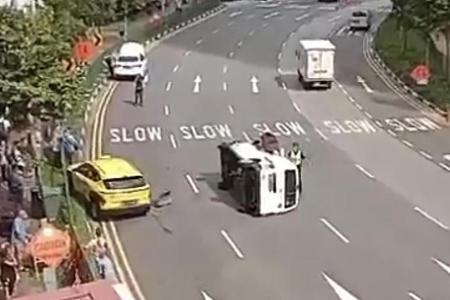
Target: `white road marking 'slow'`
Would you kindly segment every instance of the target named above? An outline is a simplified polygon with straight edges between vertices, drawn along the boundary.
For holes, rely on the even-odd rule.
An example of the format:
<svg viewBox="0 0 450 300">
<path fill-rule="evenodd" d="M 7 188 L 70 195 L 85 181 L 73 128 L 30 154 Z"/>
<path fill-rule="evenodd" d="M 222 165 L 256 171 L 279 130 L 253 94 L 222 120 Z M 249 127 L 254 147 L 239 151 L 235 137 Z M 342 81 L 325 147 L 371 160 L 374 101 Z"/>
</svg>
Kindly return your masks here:
<svg viewBox="0 0 450 300">
<path fill-rule="evenodd" d="M 246 140 L 246 141 L 250 143 L 251 141 L 252 143 L 252 140 L 249 135 L 245 132 L 242 132 L 242 134 Z"/>
<path fill-rule="evenodd" d="M 318 134 L 323 140 L 328 140 L 328 137 L 317 128 L 315 130 Z"/>
<path fill-rule="evenodd" d="M 340 232 L 327 220 L 324 218 L 320 218 L 321 222 L 330 230 L 340 239 L 345 243 L 348 244 L 349 242 L 349 240 Z"/>
<path fill-rule="evenodd" d="M 192 177 L 190 176 L 192 175 L 186 174 L 185 177 L 188 183 L 192 190 L 195 194 L 199 194 L 199 190 L 194 181 Z"/>
<path fill-rule="evenodd" d="M 236 255 L 239 259 L 243 259 L 244 257 L 241 251 L 240 250 L 225 230 L 221 230 L 221 233 L 222 235 L 225 239 Z"/>
<path fill-rule="evenodd" d="M 173 72 L 177 72 L 178 71 L 180 66 L 178 64 L 173 68 Z"/>
<path fill-rule="evenodd" d="M 360 165 L 359 164 L 355 164 L 355 167 L 368 177 L 372 179 L 376 178 L 375 177 L 375 176 L 370 173 L 364 168 Z"/>
<path fill-rule="evenodd" d="M 403 144 L 404 144 L 409 147 L 412 148 L 413 148 L 413 144 L 407 140 L 402 140 Z"/>
<path fill-rule="evenodd" d="M 175 149 L 177 148 L 177 145 L 175 137 L 173 134 L 170 134 L 170 139 L 172 147 Z"/>
<path fill-rule="evenodd" d="M 427 219 L 435 224 L 441 228 L 445 230 L 449 230 L 448 226 L 447 226 L 440 221 L 435 218 L 420 208 L 416 206 L 415 208 L 414 206 L 414 210 Z"/>
<path fill-rule="evenodd" d="M 450 166 L 447 165 L 443 163 L 439 163 L 439 165 L 447 171 L 450 172 Z"/>
<path fill-rule="evenodd" d="M 420 154 L 426 158 L 430 160 L 432 160 L 432 156 L 428 153 L 424 151 L 419 151 Z"/>
<path fill-rule="evenodd" d="M 166 87 L 165 91 L 166 89 L 166 91 L 170 91 L 170 90 L 172 86 L 172 82 L 167 82 Z"/>
<path fill-rule="evenodd" d="M 230 113 L 230 114 L 234 115 L 235 112 L 233 106 L 232 105 L 228 105 L 228 109 Z"/>
<path fill-rule="evenodd" d="M 409 292 L 408 295 L 411 299 L 416 300 L 422 300 L 421 298 L 414 293 L 413 292 Z"/>
<path fill-rule="evenodd" d="M 168 105 L 165 105 L 164 108 L 164 113 L 167 117 L 170 113 L 170 110 Z"/>
</svg>

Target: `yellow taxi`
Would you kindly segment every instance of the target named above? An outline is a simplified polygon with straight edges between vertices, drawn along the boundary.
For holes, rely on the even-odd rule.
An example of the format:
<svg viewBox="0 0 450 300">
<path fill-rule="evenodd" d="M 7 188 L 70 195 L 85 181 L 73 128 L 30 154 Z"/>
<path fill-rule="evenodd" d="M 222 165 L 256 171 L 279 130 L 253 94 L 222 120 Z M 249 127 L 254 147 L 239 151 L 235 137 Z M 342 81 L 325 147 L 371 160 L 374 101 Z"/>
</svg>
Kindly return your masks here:
<svg viewBox="0 0 450 300">
<path fill-rule="evenodd" d="M 122 158 L 109 156 L 102 156 L 101 158 L 94 160 L 77 163 L 68 167 L 71 191 L 76 195 L 86 200 L 92 216 L 95 219 L 101 219 L 107 215 L 116 214 L 127 214 L 132 213 L 141 214 L 145 214 L 149 211 L 151 203 L 151 189 L 140 171 L 134 166 Z"/>
</svg>

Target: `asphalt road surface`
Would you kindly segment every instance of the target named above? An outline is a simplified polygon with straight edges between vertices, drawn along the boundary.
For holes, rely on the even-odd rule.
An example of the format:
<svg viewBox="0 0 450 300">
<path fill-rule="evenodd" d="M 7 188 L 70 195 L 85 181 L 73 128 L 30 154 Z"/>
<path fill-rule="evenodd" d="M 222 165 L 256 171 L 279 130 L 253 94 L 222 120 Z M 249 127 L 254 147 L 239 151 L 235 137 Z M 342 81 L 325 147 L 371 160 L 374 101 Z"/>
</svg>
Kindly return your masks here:
<svg viewBox="0 0 450 300">
<path fill-rule="evenodd" d="M 133 271 L 146 298 L 152 300 L 207 299 L 202 290 L 213 299 L 289 300 L 294 299 L 448 299 L 450 292 L 450 228 L 449 174 L 444 169 L 403 143 L 402 139 L 425 141 L 431 147 L 439 142 L 446 129 L 431 117 L 409 107 L 377 78 L 366 64 L 363 53 L 363 35 L 345 33 L 345 23 L 352 10 L 359 5 L 383 12 L 389 4 L 385 1 L 370 1 L 335 10 L 334 4 L 300 1 L 269 2 L 232 2 L 226 11 L 165 41 L 149 53 L 152 75 L 146 90 L 144 107 L 133 107 L 133 84 L 121 83 L 115 93 L 107 113 L 104 137 L 105 151 L 129 158 L 142 169 L 152 184 L 155 194 L 167 189 L 172 191 L 173 205 L 154 211 L 146 217 L 117 221 L 118 232 Z M 254 218 L 238 212 L 235 202 L 225 193 L 216 189 L 220 171 L 217 145 L 224 140 L 256 138 L 260 131 L 268 128 L 277 133 L 284 147 L 288 148 L 292 141 L 299 141 L 309 158 L 304 171 L 304 193 L 298 210 L 287 214 L 262 218 Z M 303 91 L 296 78 L 294 50 L 300 38 L 330 37 L 337 46 L 337 82 L 330 91 Z M 404 137 L 386 125 L 393 119 L 412 118 L 428 129 L 409 133 Z M 372 93 L 356 77 L 362 77 Z"/>
</svg>

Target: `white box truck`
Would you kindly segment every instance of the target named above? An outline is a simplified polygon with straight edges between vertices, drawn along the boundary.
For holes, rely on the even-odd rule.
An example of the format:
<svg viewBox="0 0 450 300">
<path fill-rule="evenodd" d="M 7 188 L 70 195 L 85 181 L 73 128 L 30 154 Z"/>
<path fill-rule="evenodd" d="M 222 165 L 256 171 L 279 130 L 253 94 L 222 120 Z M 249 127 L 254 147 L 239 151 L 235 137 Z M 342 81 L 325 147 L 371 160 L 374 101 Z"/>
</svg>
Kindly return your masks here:
<svg viewBox="0 0 450 300">
<path fill-rule="evenodd" d="M 314 87 L 324 87 L 328 89 L 331 88 L 334 77 L 334 60 L 336 47 L 328 40 L 300 40 L 299 47 L 296 51 L 296 54 L 298 62 L 297 73 L 298 71 L 299 80 L 305 89 L 310 89 Z"/>
</svg>

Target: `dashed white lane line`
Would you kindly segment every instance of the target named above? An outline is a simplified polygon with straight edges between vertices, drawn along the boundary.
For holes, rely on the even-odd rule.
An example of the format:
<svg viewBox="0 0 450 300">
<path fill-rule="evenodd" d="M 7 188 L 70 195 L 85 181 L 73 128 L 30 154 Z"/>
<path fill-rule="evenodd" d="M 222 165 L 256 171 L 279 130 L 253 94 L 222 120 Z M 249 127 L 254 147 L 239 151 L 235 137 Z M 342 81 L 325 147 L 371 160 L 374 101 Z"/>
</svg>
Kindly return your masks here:
<svg viewBox="0 0 450 300">
<path fill-rule="evenodd" d="M 450 167 L 447 165 L 443 163 L 439 163 L 439 165 L 447 171 L 450 172 Z"/>
<path fill-rule="evenodd" d="M 174 65 L 173 72 L 177 72 L 178 71 L 180 66 L 177 64 L 175 67 Z"/>
<path fill-rule="evenodd" d="M 227 82 L 223 82 L 222 86 L 224 91 L 227 91 L 228 87 Z"/>
<path fill-rule="evenodd" d="M 340 15 L 336 16 L 335 16 L 328 19 L 329 22 L 334 22 L 340 19 L 341 18 L 343 17 Z"/>
<path fill-rule="evenodd" d="M 377 120 L 375 122 L 377 126 L 382 127 L 383 126 L 381 122 Z"/>
<path fill-rule="evenodd" d="M 433 261 L 442 269 L 449 275 L 450 275 L 450 266 L 443 262 L 435 258 L 432 258 Z"/>
<path fill-rule="evenodd" d="M 331 231 L 340 239 L 345 243 L 347 244 L 350 242 L 345 235 L 344 235 L 332 225 L 329 221 L 324 218 L 320 218 L 321 222 Z"/>
<path fill-rule="evenodd" d="M 255 14 L 251 14 L 249 15 L 245 18 L 250 19 L 255 17 Z"/>
<path fill-rule="evenodd" d="M 291 32 L 289 35 L 289 37 L 290 37 L 294 36 L 295 32 Z"/>
<path fill-rule="evenodd" d="M 413 144 L 407 140 L 402 140 L 403 144 L 404 144 L 409 147 L 412 148 L 413 148 Z"/>
<path fill-rule="evenodd" d="M 328 137 L 323 133 L 322 132 L 322 131 L 317 128 L 315 130 L 317 133 L 323 140 L 327 141 L 328 139 Z"/>
<path fill-rule="evenodd" d="M 248 34 L 249 36 L 253 36 L 255 32 L 254 30 L 250 31 Z"/>
<path fill-rule="evenodd" d="M 261 26 L 264 28 L 268 26 L 269 24 L 270 23 L 265 23 Z"/>
<path fill-rule="evenodd" d="M 373 179 L 376 177 L 373 175 L 360 165 L 359 164 L 355 164 L 355 167 L 368 177 L 371 179 Z"/>
<path fill-rule="evenodd" d="M 186 174 L 185 177 L 188 183 L 192 190 L 195 194 L 199 194 L 199 190 L 193 179 L 190 174 Z"/>
<path fill-rule="evenodd" d="M 231 22 L 227 22 L 229 23 L 226 25 L 231 26 L 236 22 L 233 21 L 229 21 Z"/>
<path fill-rule="evenodd" d="M 228 69 L 228 66 L 226 65 L 224 65 L 222 71 L 224 72 L 222 73 L 227 73 Z"/>
<path fill-rule="evenodd" d="M 240 47 L 238 48 L 242 47 L 243 43 L 243 41 L 239 41 L 237 44 L 237 47 Z"/>
<path fill-rule="evenodd" d="M 287 90 L 287 86 L 285 82 L 282 82 L 282 85 L 281 83 L 283 90 Z"/>
<path fill-rule="evenodd" d="M 170 113 L 170 110 L 168 105 L 165 105 L 164 108 L 164 113 L 167 117 Z"/>
<path fill-rule="evenodd" d="M 189 51 L 188 49 L 184 54 L 185 56 L 189 56 L 191 53 L 190 49 Z"/>
<path fill-rule="evenodd" d="M 174 135 L 172 134 L 170 134 L 170 141 L 173 148 L 176 149 L 177 147 L 177 143 Z"/>
<path fill-rule="evenodd" d="M 449 230 L 448 226 L 447 226 L 440 221 L 429 214 L 420 208 L 416 206 L 415 208 L 414 206 L 414 211 L 418 212 L 421 215 L 441 228 L 445 230 Z"/>
<path fill-rule="evenodd" d="M 310 16 L 308 15 L 310 14 L 304 14 L 299 16 L 298 16 L 294 19 L 297 21 L 303 20 L 304 19 Z"/>
<path fill-rule="evenodd" d="M 216 29 L 211 32 L 214 34 L 215 34 L 219 32 L 219 29 Z"/>
<path fill-rule="evenodd" d="M 269 14 L 264 16 L 263 18 L 266 20 L 273 17 L 277 16 L 281 13 L 277 12 L 274 12 Z"/>
<path fill-rule="evenodd" d="M 234 56 L 234 52 L 231 52 L 228 54 L 229 58 L 233 58 Z"/>
<path fill-rule="evenodd" d="M 353 97 L 349 96 L 348 95 L 348 100 L 353 103 L 357 102 L 356 101 Z"/>
<path fill-rule="evenodd" d="M 365 114 L 368 118 L 373 119 L 373 117 L 370 113 L 366 112 L 365 113 Z"/>
<path fill-rule="evenodd" d="M 422 300 L 421 298 L 414 293 L 413 292 L 409 292 L 408 295 L 411 299 L 416 300 Z"/>
<path fill-rule="evenodd" d="M 203 41 L 204 40 L 200 39 L 196 41 L 195 44 L 198 45 L 202 43 Z"/>
<path fill-rule="evenodd" d="M 242 253 L 235 243 L 230 237 L 226 231 L 225 230 L 221 230 L 221 234 L 224 238 L 228 244 L 232 249 L 236 255 L 239 259 L 243 259 L 244 257 Z"/>
<path fill-rule="evenodd" d="M 390 129 L 387 130 L 388 134 L 389 134 L 394 137 L 395 137 L 398 135 Z"/>
<path fill-rule="evenodd" d="M 424 151 L 419 151 L 420 154 L 426 158 L 430 160 L 432 160 L 432 156 L 428 153 Z"/>
<path fill-rule="evenodd" d="M 282 43 L 282 48 L 285 48 L 287 43 L 286 41 Z"/>
<path fill-rule="evenodd" d="M 231 18 L 233 18 L 242 14 L 244 12 L 240 11 L 237 11 L 232 13 L 228 16 Z"/>
<path fill-rule="evenodd" d="M 230 114 L 234 115 L 235 112 L 233 106 L 232 105 L 228 105 L 228 109 L 230 113 Z"/>
<path fill-rule="evenodd" d="M 283 53 L 279 52 L 277 57 L 279 61 L 281 58 L 282 54 Z"/>
<path fill-rule="evenodd" d="M 295 110 L 299 113 L 301 113 L 301 111 L 298 105 L 293 101 L 292 100 L 292 104 Z"/>
<path fill-rule="evenodd" d="M 363 110 L 363 108 L 359 103 L 355 103 L 355 105 L 359 110 Z"/>
<path fill-rule="evenodd" d="M 252 143 L 252 140 L 248 134 L 246 132 L 242 132 L 242 134 L 246 141 L 250 143 L 251 141 Z"/>
<path fill-rule="evenodd" d="M 170 91 L 170 90 L 172 86 L 172 82 L 167 82 L 166 84 L 166 88 L 165 89 L 167 92 Z"/>
</svg>

